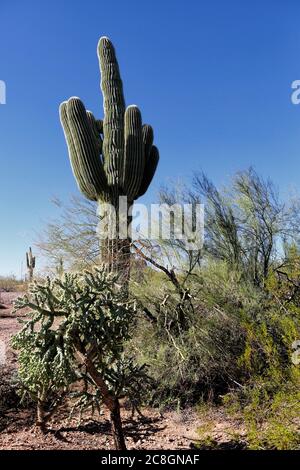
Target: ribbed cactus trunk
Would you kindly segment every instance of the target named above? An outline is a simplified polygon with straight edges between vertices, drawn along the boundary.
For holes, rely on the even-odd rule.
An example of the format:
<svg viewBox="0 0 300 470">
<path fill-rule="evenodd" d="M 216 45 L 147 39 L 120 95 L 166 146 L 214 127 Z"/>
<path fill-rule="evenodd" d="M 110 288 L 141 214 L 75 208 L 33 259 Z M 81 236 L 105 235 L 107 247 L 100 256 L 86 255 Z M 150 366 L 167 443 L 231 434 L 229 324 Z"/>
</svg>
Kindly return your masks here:
<svg viewBox="0 0 300 470">
<path fill-rule="evenodd" d="M 142 125 L 142 118 L 139 109 L 134 105 L 126 108 L 123 92 L 123 87 L 115 52 L 113 45 L 108 38 L 102 37 L 98 45 L 98 53 L 101 75 L 101 87 L 103 95 L 104 115 L 104 120 L 96 120 L 91 112 L 86 110 L 79 98 L 71 98 L 60 105 L 60 116 L 68 147 L 72 169 L 80 190 L 88 199 L 98 201 L 99 205 L 110 203 L 116 211 L 116 231 L 113 239 L 101 240 L 101 251 L 102 261 L 105 261 L 110 271 L 116 271 L 120 273 L 126 286 L 130 273 L 130 254 L 131 236 L 129 232 L 125 239 L 120 236 L 120 223 L 118 211 L 121 196 L 126 196 L 128 209 L 135 200 L 146 192 L 155 173 L 159 158 L 158 150 L 153 144 L 153 131 L 150 125 Z M 123 214 L 128 228 L 131 221 L 128 215 Z M 108 220 L 108 224 L 112 224 L 113 220 Z"/>
<path fill-rule="evenodd" d="M 110 226 L 114 224 L 116 225 L 116 234 L 114 238 L 102 239 L 100 241 L 100 247 L 101 259 L 107 266 L 108 271 L 119 273 L 124 284 L 127 285 L 130 275 L 130 256 L 131 236 L 130 229 L 132 218 L 128 215 L 129 209 L 132 204 L 130 202 L 126 204 L 126 215 L 124 212 L 122 220 L 119 219 L 119 200 L 117 199 L 111 203 L 114 209 L 114 218 L 107 214 L 106 220 L 106 224 Z M 125 238 L 121 237 L 120 230 L 121 223 L 123 228 L 126 227 L 127 237 Z"/>
<path fill-rule="evenodd" d="M 130 239 L 124 240 L 119 240 L 119 201 L 121 182 L 122 169 L 124 158 L 124 124 L 125 102 L 123 92 L 123 87 L 118 65 L 116 58 L 114 49 L 106 38 L 102 38 L 98 45 L 98 53 L 101 75 L 101 82 L 100 84 L 103 95 L 104 118 L 103 121 L 103 134 L 102 155 L 105 156 L 103 163 L 108 185 L 111 189 L 107 202 L 113 205 L 115 212 L 115 219 L 111 221 L 108 216 L 108 224 L 116 223 L 116 238 L 105 240 L 102 250 L 102 259 L 106 262 L 109 271 L 118 272 L 122 273 L 123 281 L 127 284 L 129 278 L 130 252 L 125 254 L 124 249 L 126 245 L 130 245 Z"/>
<path fill-rule="evenodd" d="M 33 279 L 34 270 L 36 262 L 36 258 L 37 257 L 33 256 L 31 246 L 29 249 L 29 252 L 26 252 L 26 261 L 28 273 L 28 279 L 30 283 L 31 281 L 32 283 Z"/>
</svg>

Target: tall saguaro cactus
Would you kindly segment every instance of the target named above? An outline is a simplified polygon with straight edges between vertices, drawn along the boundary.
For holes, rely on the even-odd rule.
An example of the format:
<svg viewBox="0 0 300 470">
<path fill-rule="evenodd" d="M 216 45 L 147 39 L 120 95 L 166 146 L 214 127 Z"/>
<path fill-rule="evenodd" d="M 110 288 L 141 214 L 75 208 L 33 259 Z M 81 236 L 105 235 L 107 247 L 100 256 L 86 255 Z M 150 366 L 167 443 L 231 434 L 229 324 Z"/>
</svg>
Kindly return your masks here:
<svg viewBox="0 0 300 470">
<path fill-rule="evenodd" d="M 28 252 L 26 252 L 26 261 L 28 273 L 28 278 L 31 283 L 33 279 L 33 274 L 36 263 L 36 258 L 37 257 L 33 256 L 31 247 L 30 247 Z"/>
<path fill-rule="evenodd" d="M 98 53 L 101 75 L 101 87 L 103 95 L 104 113 L 104 121 L 95 119 L 91 112 L 86 110 L 84 105 L 79 98 L 73 97 L 61 104 L 60 109 L 60 117 L 68 147 L 72 169 L 80 190 L 88 199 L 98 201 L 100 205 L 105 202 L 113 205 L 116 210 L 117 220 L 117 234 L 115 240 L 107 241 L 105 247 L 105 261 L 108 261 L 111 270 L 123 270 L 127 279 L 129 275 L 130 245 L 130 233 L 127 240 L 120 240 L 118 234 L 118 212 L 120 196 L 127 196 L 128 208 L 132 205 L 135 200 L 146 192 L 155 173 L 159 158 L 158 148 L 153 145 L 153 131 L 151 126 L 146 124 L 142 125 L 142 119 L 140 111 L 134 104 L 126 108 L 123 93 L 123 87 L 114 48 L 110 40 L 106 37 L 102 37 L 98 44 Z M 131 218 L 127 217 L 127 226 Z"/>
</svg>

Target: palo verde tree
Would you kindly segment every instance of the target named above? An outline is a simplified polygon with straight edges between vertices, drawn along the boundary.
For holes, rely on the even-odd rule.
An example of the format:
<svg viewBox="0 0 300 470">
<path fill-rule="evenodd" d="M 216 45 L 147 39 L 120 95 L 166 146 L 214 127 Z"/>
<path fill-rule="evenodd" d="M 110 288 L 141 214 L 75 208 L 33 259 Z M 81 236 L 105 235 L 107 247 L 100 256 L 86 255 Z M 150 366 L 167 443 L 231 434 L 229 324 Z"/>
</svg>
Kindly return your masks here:
<svg viewBox="0 0 300 470">
<path fill-rule="evenodd" d="M 71 197 L 69 203 L 63 203 L 56 199 L 52 202 L 61 210 L 60 217 L 56 220 L 49 222 L 41 233 L 36 243 L 41 253 L 47 260 L 51 269 L 55 274 L 61 258 L 63 258 L 65 271 L 70 270 L 74 272 L 92 268 L 95 265 L 99 265 L 100 249 L 100 245 L 97 236 L 97 227 L 99 223 L 99 216 L 97 213 L 97 202 L 88 200 L 80 194 Z"/>
<path fill-rule="evenodd" d="M 24 323 L 23 329 L 12 338 L 12 346 L 19 351 L 19 372 L 24 394 L 29 394 L 37 403 L 37 418 L 36 423 L 42 431 L 46 431 L 46 424 L 65 396 L 77 396 L 76 405 L 82 410 L 87 407 L 99 409 L 102 404 L 109 409 L 115 446 L 118 450 L 126 449 L 120 413 L 119 399 L 126 397 L 136 409 L 149 380 L 143 366 L 137 366 L 124 352 L 125 342 L 130 338 L 135 319 L 136 310 L 133 303 L 128 302 L 120 285 L 116 274 L 110 273 L 103 267 L 81 273 L 65 274 L 52 280 L 48 278 L 45 283 L 32 283 L 27 294 L 16 301 L 15 312 L 25 307 L 30 309 L 28 321 Z M 73 387 L 74 383 L 82 386 Z"/>
<path fill-rule="evenodd" d="M 234 268 L 241 270 L 256 286 L 263 286 L 268 275 L 276 266 L 278 257 L 277 252 L 285 242 L 293 240 L 299 230 L 295 225 L 295 211 L 290 200 L 286 203 L 281 202 L 275 186 L 270 180 L 266 180 L 257 174 L 254 169 L 250 167 L 247 171 L 239 172 L 234 176 L 231 186 L 220 191 L 215 186 L 202 172 L 195 175 L 191 195 L 196 198 L 203 198 L 205 202 L 206 231 L 205 246 L 206 253 L 210 254 L 213 258 L 225 261 Z"/>
<path fill-rule="evenodd" d="M 68 147 L 72 169 L 80 190 L 89 200 L 98 201 L 100 208 L 103 203 L 109 203 L 114 209 L 114 219 L 107 213 L 108 225 L 115 224 L 115 235 L 104 243 L 102 247 L 102 260 L 107 263 L 111 271 L 122 272 L 124 281 L 128 280 L 130 265 L 130 232 L 125 240 L 120 235 L 119 204 L 121 196 L 126 196 L 127 200 L 126 218 L 125 223 L 128 229 L 131 220 L 128 211 L 134 201 L 146 192 L 153 178 L 159 159 L 159 155 L 157 147 L 153 145 L 153 128 L 147 124 L 142 125 L 142 118 L 139 108 L 134 105 L 125 107 L 122 82 L 114 48 L 110 40 L 106 37 L 101 37 L 98 46 L 98 55 L 101 73 L 101 86 L 104 104 L 104 120 L 97 120 L 91 112 L 86 110 L 85 106 L 79 98 L 73 97 L 61 104 L 60 109 L 60 116 Z"/>
</svg>

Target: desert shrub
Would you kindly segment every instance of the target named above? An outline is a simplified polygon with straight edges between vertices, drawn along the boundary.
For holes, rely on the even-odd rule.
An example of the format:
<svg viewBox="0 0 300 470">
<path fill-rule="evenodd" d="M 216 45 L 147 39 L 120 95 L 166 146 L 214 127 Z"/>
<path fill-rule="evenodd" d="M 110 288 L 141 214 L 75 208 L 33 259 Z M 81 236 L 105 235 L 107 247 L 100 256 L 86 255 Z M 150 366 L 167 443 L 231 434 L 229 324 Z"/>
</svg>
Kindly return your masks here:
<svg viewBox="0 0 300 470">
<path fill-rule="evenodd" d="M 218 400 L 219 394 L 224 393 L 231 386 L 243 379 L 244 373 L 238 359 L 243 355 L 246 344 L 246 332 L 243 322 L 243 317 L 253 317 L 258 309 L 262 298 L 255 288 L 242 282 L 239 274 L 228 270 L 224 263 L 216 263 L 203 268 L 191 279 L 186 287 L 186 298 L 163 279 L 162 274 L 153 272 L 140 290 L 143 294 L 136 293 L 142 303 L 155 314 L 155 321 L 150 321 L 146 316 L 138 322 L 134 337 L 130 343 L 130 347 L 140 362 L 149 364 L 149 374 L 154 378 L 156 385 L 151 398 L 153 404 L 176 404 L 187 405 L 208 397 Z"/>
<path fill-rule="evenodd" d="M 19 280 L 17 280 L 15 276 L 11 275 L 12 276 L 0 276 L 0 291 L 7 292 L 24 291 L 26 287 L 23 281 Z"/>
<path fill-rule="evenodd" d="M 300 370 L 293 364 L 287 365 L 285 369 L 278 359 L 274 362 L 269 366 L 265 365 L 261 374 L 256 373 L 250 376 L 248 381 L 244 382 L 240 388 L 233 389 L 222 397 L 226 413 L 237 418 L 243 423 L 244 436 L 236 435 L 235 442 L 245 446 L 249 449 L 256 450 L 291 450 L 300 449 L 300 433 L 299 429 L 300 403 Z M 211 447 L 215 447 L 219 444 L 215 441 L 213 427 L 204 436 L 201 429 L 199 433 L 200 440 L 199 446 L 208 441 L 215 443 Z M 230 433 L 235 433 L 233 428 Z M 276 350 L 272 351 L 276 356 Z M 248 357 L 252 354 L 248 352 Z"/>
<path fill-rule="evenodd" d="M 292 342 L 300 336 L 299 322 L 295 316 L 294 309 L 283 311 L 272 293 L 254 286 L 239 271 L 235 271 L 224 262 L 214 262 L 210 261 L 191 276 L 185 287 L 186 299 L 182 300 L 181 294 L 159 273 L 153 272 L 135 294 L 140 300 L 155 316 L 154 320 L 146 316 L 140 319 L 130 346 L 139 361 L 149 364 L 149 372 L 156 384 L 150 399 L 151 403 L 160 405 L 169 404 L 181 406 L 198 402 L 202 399 L 212 399 L 217 402 L 221 401 L 223 395 L 239 393 L 240 398 L 245 391 L 249 392 L 263 380 L 273 387 L 268 391 L 270 397 L 280 391 L 283 383 L 292 379 L 291 366 Z"/>
<path fill-rule="evenodd" d="M 267 387 L 265 382 L 257 380 L 256 383 L 248 393 L 248 404 L 242 408 L 244 418 L 246 426 L 248 447 L 251 449 L 270 449 L 285 450 L 300 449 L 300 443 L 299 421 L 300 411 L 300 394 L 299 389 L 300 381 L 294 379 L 282 384 L 278 387 L 276 393 L 269 383 Z"/>
<path fill-rule="evenodd" d="M 231 392 L 223 398 L 230 410 L 241 412 L 246 425 L 248 446 L 252 449 L 300 449 L 299 419 L 300 413 L 300 368 L 298 363 L 292 360 L 294 351 L 293 345 L 300 337 L 300 318 L 298 285 L 299 273 L 299 254 L 293 250 L 289 250 L 289 256 L 282 264 L 279 277 L 277 272 L 269 273 L 266 284 L 267 300 L 264 304 L 259 315 L 252 318 L 243 319 L 243 323 L 246 333 L 246 340 L 244 352 L 239 359 L 239 365 L 244 372 L 246 379 L 242 388 Z"/>
<path fill-rule="evenodd" d="M 237 331 L 243 331 L 242 348 L 237 356 L 231 355 L 231 360 L 235 364 L 236 378 L 235 383 L 229 384 L 227 392 L 221 396 L 226 413 L 240 420 L 245 430 L 244 435 L 239 435 L 234 428 L 227 430 L 231 442 L 227 443 L 237 449 L 239 446 L 251 449 L 276 449 L 283 450 L 300 448 L 299 418 L 300 414 L 300 371 L 299 364 L 293 362 L 293 344 L 300 336 L 299 298 L 295 278 L 292 281 L 292 271 L 286 263 L 285 271 L 289 276 L 279 277 L 274 273 L 269 274 L 264 291 L 249 291 L 247 296 L 243 282 L 236 284 L 231 275 L 231 287 L 229 291 L 224 278 L 218 289 L 214 288 L 216 279 L 222 277 L 220 266 L 217 272 L 209 268 L 210 274 L 206 279 L 205 296 L 213 306 L 213 301 L 218 301 L 224 310 L 235 305 L 238 310 Z M 199 448 L 220 448 L 213 422 L 209 428 L 199 429 Z"/>
</svg>

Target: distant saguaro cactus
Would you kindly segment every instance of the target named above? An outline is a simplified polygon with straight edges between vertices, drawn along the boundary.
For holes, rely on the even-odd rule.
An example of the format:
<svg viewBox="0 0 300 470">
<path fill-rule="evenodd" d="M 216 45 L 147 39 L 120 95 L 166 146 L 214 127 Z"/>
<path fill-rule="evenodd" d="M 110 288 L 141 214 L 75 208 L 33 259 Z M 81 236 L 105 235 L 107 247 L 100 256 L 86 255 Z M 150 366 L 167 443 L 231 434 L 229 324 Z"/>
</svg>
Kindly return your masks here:
<svg viewBox="0 0 300 470">
<path fill-rule="evenodd" d="M 64 262 L 62 257 L 59 257 L 57 265 L 55 269 L 56 273 L 56 274 L 60 279 L 63 276 L 64 272 Z"/>
<path fill-rule="evenodd" d="M 120 196 L 127 196 L 128 208 L 132 205 L 135 200 L 146 192 L 155 173 L 159 158 L 158 148 L 153 145 L 153 128 L 147 124 L 142 125 L 142 119 L 140 111 L 137 106 L 133 105 L 126 108 L 123 93 L 123 87 L 114 48 L 110 40 L 106 37 L 102 37 L 98 44 L 98 55 L 101 73 L 101 86 L 104 102 L 104 120 L 97 120 L 90 111 L 86 110 L 84 105 L 79 98 L 73 97 L 61 104 L 60 109 L 60 117 L 69 151 L 69 155 L 73 172 L 80 190 L 88 199 L 112 204 L 116 211 L 117 218 L 116 225 L 116 239 L 108 240 L 102 248 L 102 256 L 108 264 L 111 271 L 123 271 L 125 278 L 129 278 L 130 254 L 130 233 L 126 240 L 120 240 L 119 231 L 118 209 Z M 127 216 L 127 227 L 131 218 Z"/>
<path fill-rule="evenodd" d="M 28 279 L 31 283 L 33 279 L 33 274 L 36 263 L 36 258 L 37 257 L 33 256 L 31 246 L 29 249 L 29 252 L 26 252 L 26 261 L 28 273 Z"/>
</svg>

